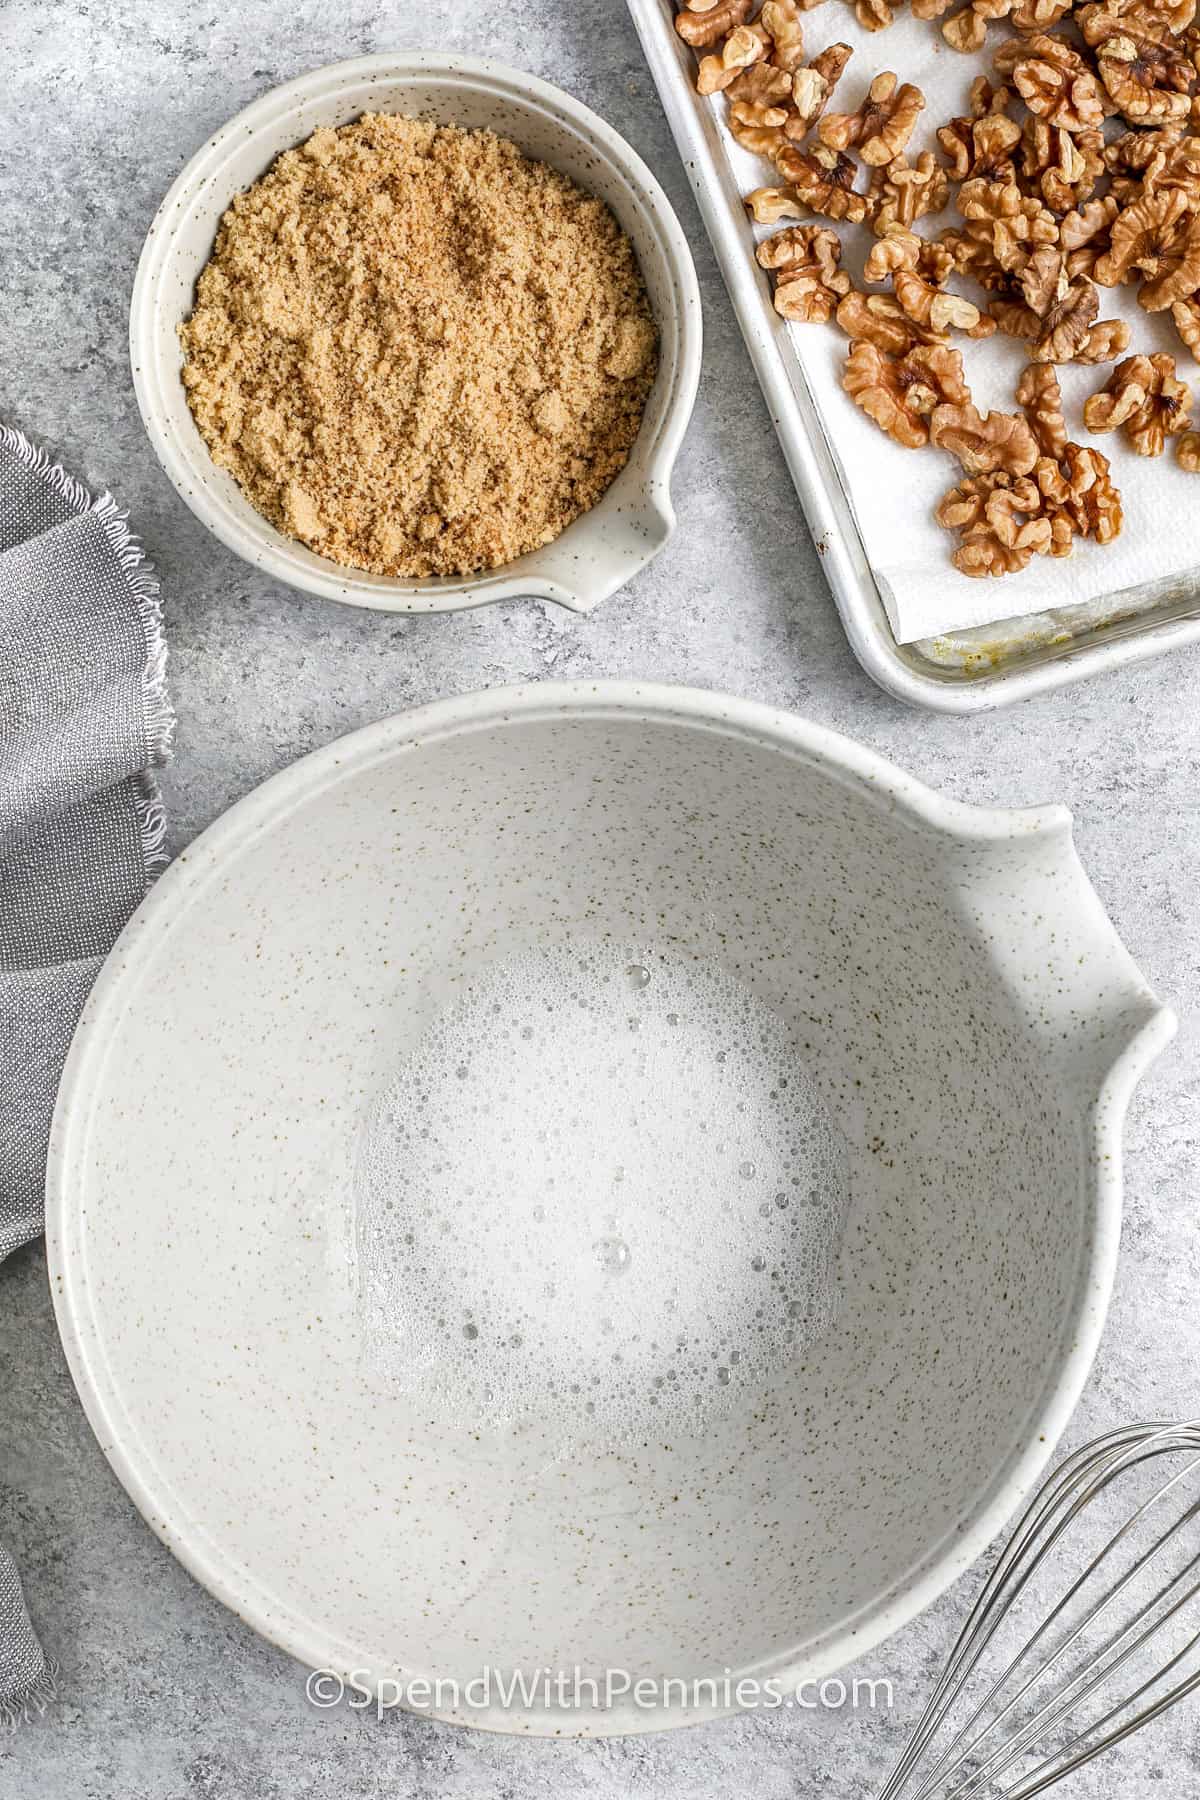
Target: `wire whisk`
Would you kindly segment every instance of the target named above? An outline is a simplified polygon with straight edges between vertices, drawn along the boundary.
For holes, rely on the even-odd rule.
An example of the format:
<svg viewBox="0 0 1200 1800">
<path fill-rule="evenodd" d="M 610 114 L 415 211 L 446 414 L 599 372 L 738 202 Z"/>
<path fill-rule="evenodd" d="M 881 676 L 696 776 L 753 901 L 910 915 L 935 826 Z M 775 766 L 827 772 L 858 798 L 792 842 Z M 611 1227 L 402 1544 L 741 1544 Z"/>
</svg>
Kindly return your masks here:
<svg viewBox="0 0 1200 1800">
<path fill-rule="evenodd" d="M 1146 1725 L 1200 1686 L 1200 1604 L 1187 1610 L 1200 1594 L 1200 1423 L 1135 1424 L 1097 1438 L 1063 1461 L 1037 1492 L 986 1582 L 913 1735 L 878 1800 L 1030 1800 Z"/>
</svg>

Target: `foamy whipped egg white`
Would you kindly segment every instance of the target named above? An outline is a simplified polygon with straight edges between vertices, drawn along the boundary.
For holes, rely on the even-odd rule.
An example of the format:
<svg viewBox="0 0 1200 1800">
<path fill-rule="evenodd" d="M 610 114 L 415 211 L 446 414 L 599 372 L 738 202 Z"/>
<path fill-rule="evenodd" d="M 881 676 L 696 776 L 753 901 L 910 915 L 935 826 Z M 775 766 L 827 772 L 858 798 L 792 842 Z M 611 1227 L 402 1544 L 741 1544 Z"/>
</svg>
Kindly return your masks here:
<svg viewBox="0 0 1200 1800">
<path fill-rule="evenodd" d="M 561 1423 L 563 1435 L 696 1429 L 710 1414 L 739 1406 L 830 1324 L 834 1306 L 833 1264 L 847 1200 L 844 1147 L 785 1021 L 722 966 L 669 952 L 581 942 L 532 951 L 476 972 L 423 1036 L 365 1122 L 355 1177 L 356 1242 L 367 1371 L 476 1427 L 536 1416 Z"/>
</svg>

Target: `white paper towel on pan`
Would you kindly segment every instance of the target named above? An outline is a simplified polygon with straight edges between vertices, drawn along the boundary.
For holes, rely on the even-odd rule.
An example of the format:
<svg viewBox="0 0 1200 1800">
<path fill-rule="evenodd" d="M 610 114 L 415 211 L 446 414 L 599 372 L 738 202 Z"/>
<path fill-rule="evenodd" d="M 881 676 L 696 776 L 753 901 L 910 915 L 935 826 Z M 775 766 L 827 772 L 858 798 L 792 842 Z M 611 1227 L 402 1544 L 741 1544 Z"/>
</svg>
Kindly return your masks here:
<svg viewBox="0 0 1200 1800">
<path fill-rule="evenodd" d="M 1200 477 L 1180 470 L 1170 444 L 1161 458 L 1139 458 L 1117 432 L 1094 437 L 1082 424 L 1082 403 L 1107 379 L 1114 363 L 1091 368 L 1059 367 L 1069 434 L 1109 456 L 1126 520 L 1120 538 L 1106 548 L 1080 539 L 1070 559 L 1034 558 L 1026 570 L 997 580 L 960 576 L 949 560 L 955 539 L 935 523 L 932 509 L 961 473 L 952 456 L 932 449 L 908 451 L 891 442 L 855 407 L 840 385 L 847 341 L 836 325 L 792 325 L 793 346 L 823 420 L 895 633 L 902 644 L 1015 616 L 1061 610 L 1200 570 Z M 874 35 L 861 30 L 848 6 L 828 3 L 803 16 L 808 57 L 836 40 L 851 43 L 856 51 L 830 110 L 853 111 L 873 76 L 886 68 L 921 87 L 928 102 L 908 154 L 936 146 L 935 126 L 967 110 L 968 85 L 977 73 L 990 71 L 990 54 L 1006 33 L 993 26 L 985 53 L 965 57 L 946 46 L 937 24 L 902 14 L 891 28 Z M 978 407 L 1014 410 L 1014 386 L 1027 359 L 1024 345 L 999 335 L 980 343 L 955 336 Z M 1198 399 L 1193 416 L 1200 427 L 1200 372 L 1165 315 L 1149 315 L 1138 306 L 1133 288 L 1100 289 L 1100 317 L 1125 317 L 1133 328 L 1129 353 L 1167 350 Z M 725 131 L 725 143 L 742 191 L 779 182 L 770 166 L 741 149 Z M 857 279 L 871 236 L 865 226 L 839 225 L 848 267 Z M 942 216 L 920 220 L 916 230 L 931 236 L 958 219 L 952 208 Z M 951 285 L 977 302 L 982 297 L 972 283 L 956 279 Z M 711 103 L 722 121 L 726 105 L 719 95 Z M 770 228 L 752 227 L 755 238 L 770 235 Z"/>
</svg>

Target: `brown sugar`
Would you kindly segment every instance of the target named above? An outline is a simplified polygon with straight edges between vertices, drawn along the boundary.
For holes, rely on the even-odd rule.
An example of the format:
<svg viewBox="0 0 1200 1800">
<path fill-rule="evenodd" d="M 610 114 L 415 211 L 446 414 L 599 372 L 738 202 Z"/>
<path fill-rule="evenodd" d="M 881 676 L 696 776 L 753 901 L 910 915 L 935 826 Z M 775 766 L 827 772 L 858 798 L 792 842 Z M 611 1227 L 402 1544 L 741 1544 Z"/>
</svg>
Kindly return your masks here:
<svg viewBox="0 0 1200 1800">
<path fill-rule="evenodd" d="M 370 114 L 343 128 L 318 130 L 230 205 L 197 288 L 194 312 L 180 328 L 189 406 L 216 463 L 230 471 L 252 504 L 277 528 L 340 564 L 394 577 L 468 574 L 494 568 L 548 542 L 597 501 L 627 460 L 656 370 L 656 332 L 632 246 L 605 204 L 493 133 Z"/>
</svg>

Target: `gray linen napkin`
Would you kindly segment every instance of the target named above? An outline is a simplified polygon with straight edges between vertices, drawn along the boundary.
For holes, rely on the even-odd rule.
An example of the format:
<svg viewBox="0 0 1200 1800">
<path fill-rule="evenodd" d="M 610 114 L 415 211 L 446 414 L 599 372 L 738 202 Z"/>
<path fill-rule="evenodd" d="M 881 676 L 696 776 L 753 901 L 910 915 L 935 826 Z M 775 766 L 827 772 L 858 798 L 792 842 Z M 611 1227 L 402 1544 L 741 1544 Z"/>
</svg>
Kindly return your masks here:
<svg viewBox="0 0 1200 1800">
<path fill-rule="evenodd" d="M 56 1088 L 75 1024 L 100 964 L 165 858 L 163 815 L 151 769 L 168 759 L 172 729 L 157 582 L 112 496 L 93 497 L 18 433 L 0 423 L 0 1259 L 41 1232 L 45 1159 Z M 13 1561 L 0 1546 L 0 1722 L 12 1723 L 43 1706 L 55 1691 L 56 1672 L 34 1635 Z"/>
</svg>

